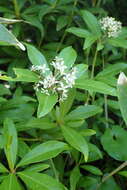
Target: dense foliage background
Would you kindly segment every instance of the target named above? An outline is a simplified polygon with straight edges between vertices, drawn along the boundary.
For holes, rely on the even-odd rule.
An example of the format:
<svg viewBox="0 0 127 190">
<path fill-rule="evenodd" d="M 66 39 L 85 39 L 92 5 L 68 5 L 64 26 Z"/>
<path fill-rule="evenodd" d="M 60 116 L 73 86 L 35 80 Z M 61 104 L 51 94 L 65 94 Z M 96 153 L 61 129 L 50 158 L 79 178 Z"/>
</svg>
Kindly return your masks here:
<svg viewBox="0 0 127 190">
<path fill-rule="evenodd" d="M 4 25 L 14 35 L 9 37 L 8 31 L 5 31 L 0 24 L 0 71 L 1 75 L 0 92 L 0 190 L 81 190 L 127 190 L 126 180 L 127 174 L 127 133 L 126 129 L 127 119 L 127 96 L 126 77 L 122 86 L 117 85 L 117 79 L 120 72 L 127 73 L 127 21 L 126 17 L 127 13 L 127 5 L 126 0 L 22 0 L 5 0 L 0 2 L 0 23 Z M 67 100 L 61 103 L 57 102 L 53 103 L 37 94 L 33 88 L 34 76 L 28 72 L 33 64 L 44 56 L 48 63 L 64 49 L 66 53 L 61 54 L 68 57 L 70 62 L 76 59 L 75 65 L 84 64 L 80 71 L 82 74 L 81 78 L 76 82 L 75 88 L 71 88 Z M 111 16 L 122 22 L 123 29 L 117 38 L 104 39 L 98 25 L 100 19 L 107 16 Z M 22 51 L 18 46 L 20 46 L 14 37 L 15 36 L 26 47 L 26 51 Z M 13 82 L 12 78 L 16 78 Z M 40 56 L 39 52 L 43 53 Z"/>
</svg>

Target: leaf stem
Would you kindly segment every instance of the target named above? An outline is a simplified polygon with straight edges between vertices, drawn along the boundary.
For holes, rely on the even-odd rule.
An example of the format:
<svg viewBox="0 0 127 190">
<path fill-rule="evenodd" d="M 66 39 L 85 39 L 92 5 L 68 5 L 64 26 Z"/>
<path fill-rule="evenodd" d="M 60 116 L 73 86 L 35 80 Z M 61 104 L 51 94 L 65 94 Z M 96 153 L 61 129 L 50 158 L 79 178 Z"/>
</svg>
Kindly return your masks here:
<svg viewBox="0 0 127 190">
<path fill-rule="evenodd" d="M 108 102 L 107 95 L 104 95 L 104 104 L 105 116 L 106 124 L 106 128 L 109 128 L 108 119 Z M 104 57 L 102 55 L 102 60 L 103 68 L 104 70 L 105 64 Z"/>
<path fill-rule="evenodd" d="M 126 161 L 123 163 L 118 167 L 106 176 L 102 178 L 102 180 L 100 184 L 99 183 L 96 190 L 98 190 L 102 183 L 103 183 L 108 180 L 108 179 L 114 175 L 122 169 L 127 166 L 127 161 Z"/>
<path fill-rule="evenodd" d="M 42 139 L 40 138 L 34 138 L 28 139 L 30 138 L 25 138 L 19 137 L 20 140 L 27 141 L 42 141 Z"/>
<path fill-rule="evenodd" d="M 69 21 L 68 22 L 66 29 L 64 32 L 64 33 L 60 41 L 60 45 L 59 43 L 57 50 L 56 49 L 56 53 L 59 52 L 59 51 L 64 40 L 66 36 L 67 32 L 66 31 L 67 29 L 70 25 L 72 21 L 74 13 L 74 8 L 76 7 L 78 0 L 75 0 L 73 6 L 72 10 Z"/>
<path fill-rule="evenodd" d="M 56 168 L 55 167 L 54 163 L 52 159 L 50 159 L 52 170 L 53 168 L 54 175 L 57 181 L 59 181 L 59 179 Z"/>
<path fill-rule="evenodd" d="M 15 11 L 15 14 L 17 18 L 20 18 L 20 14 L 19 7 L 17 1 L 18 0 L 13 0 L 14 7 Z"/>
<path fill-rule="evenodd" d="M 95 55 L 94 56 L 92 65 L 91 78 L 92 80 L 94 76 L 94 72 L 97 58 L 98 53 L 97 46 L 96 48 Z"/>
</svg>

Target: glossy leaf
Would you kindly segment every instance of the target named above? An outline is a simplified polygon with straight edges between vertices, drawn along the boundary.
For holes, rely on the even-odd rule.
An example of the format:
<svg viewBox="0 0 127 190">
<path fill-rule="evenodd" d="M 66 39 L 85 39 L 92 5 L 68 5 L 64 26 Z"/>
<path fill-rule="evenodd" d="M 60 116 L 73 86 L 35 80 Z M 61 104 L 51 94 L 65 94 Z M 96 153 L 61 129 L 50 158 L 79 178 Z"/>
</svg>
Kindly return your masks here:
<svg viewBox="0 0 127 190">
<path fill-rule="evenodd" d="M 19 42 L 13 34 L 9 31 L 8 31 L 4 25 L 0 24 L 0 44 L 3 45 L 1 44 L 6 45 L 12 45 L 17 46 L 22 50 L 24 51 L 25 50 L 25 46 L 20 42 Z"/>
<path fill-rule="evenodd" d="M 92 33 L 97 35 L 100 36 L 101 32 L 99 24 L 96 18 L 93 14 L 86 10 L 82 10 L 81 13 L 83 19 L 88 27 Z"/>
<path fill-rule="evenodd" d="M 13 171 L 15 163 L 16 163 L 16 158 L 18 145 L 17 136 L 17 132 L 14 124 L 12 120 L 10 119 L 5 119 L 4 124 L 4 143 L 5 141 L 4 150 L 6 155 L 6 159 L 7 158 L 10 169 Z"/>
<path fill-rule="evenodd" d="M 17 167 L 26 165 L 32 163 L 41 162 L 48 159 L 52 158 L 56 156 L 60 153 L 64 151 L 64 150 L 68 150 L 68 148 L 67 144 L 63 143 L 64 142 L 54 141 L 48 141 L 46 142 L 41 144 L 34 148 L 24 156 L 22 160 L 18 163 Z"/>
<path fill-rule="evenodd" d="M 55 104 L 57 103 L 57 96 L 56 94 L 52 95 L 47 95 L 42 93 L 38 91 L 39 92 L 36 92 L 39 104 L 37 113 L 37 117 L 40 118 L 44 116 L 50 112 Z"/>
<path fill-rule="evenodd" d="M 31 82 L 37 82 L 39 79 L 38 75 L 31 71 L 27 69 L 24 69 L 14 68 L 14 71 L 17 76 L 16 78 L 9 77 L 5 75 L 0 76 L 0 80 L 11 81 L 16 81 Z"/>
<path fill-rule="evenodd" d="M 66 115 L 70 109 L 72 105 L 76 94 L 76 90 L 73 88 L 74 89 L 70 89 L 68 95 L 67 99 L 64 101 L 60 103 L 60 113 L 62 117 Z"/>
<path fill-rule="evenodd" d="M 49 168 L 50 166 L 51 165 L 40 163 L 42 164 L 35 164 L 26 168 L 25 171 L 38 172 L 40 172 L 44 170 Z"/>
<path fill-rule="evenodd" d="M 61 58 L 65 59 L 64 60 L 64 64 L 69 68 L 71 68 L 73 65 L 76 59 L 77 55 L 75 50 L 70 46 L 65 48 L 59 53 L 58 57 Z"/>
<path fill-rule="evenodd" d="M 65 190 L 64 186 L 60 183 L 54 179 L 52 177 L 45 174 L 43 174 L 32 172 L 25 171 L 23 172 L 19 172 L 18 174 L 19 176 L 31 190 L 43 190 L 41 189 L 46 190 Z"/>
<path fill-rule="evenodd" d="M 23 190 L 18 181 L 15 175 L 13 174 L 11 174 L 7 176 L 4 180 L 0 187 L 0 190 Z"/>
<path fill-rule="evenodd" d="M 28 44 L 26 44 L 28 55 L 28 56 L 30 60 L 33 65 L 43 65 L 44 64 L 48 67 L 47 61 L 46 60 L 42 53 L 36 48 L 32 45 Z"/>
<path fill-rule="evenodd" d="M 63 135 L 66 141 L 73 147 L 79 151 L 83 153 L 85 160 L 86 162 L 88 159 L 88 154 L 89 152 L 87 143 L 84 137 L 81 135 L 75 130 L 69 127 L 63 126 L 61 127 Z"/>
<path fill-rule="evenodd" d="M 92 165 L 82 165 L 81 168 L 85 169 L 85 170 L 90 172 L 91 173 L 95 175 L 103 175 L 103 174 L 100 169 Z"/>
<path fill-rule="evenodd" d="M 0 164 L 0 173 L 8 173 L 8 171 L 6 167 L 1 163 Z"/>
<path fill-rule="evenodd" d="M 118 95 L 117 94 L 115 88 L 113 88 L 110 86 L 102 82 L 93 80 L 90 79 L 90 80 L 87 79 L 85 80 L 80 79 L 76 81 L 75 87 L 78 88 L 86 90 L 90 90 L 91 91 L 100 93 L 109 95 L 114 96 Z"/>
<path fill-rule="evenodd" d="M 101 113 L 102 111 L 102 110 L 99 106 L 91 105 L 86 105 L 84 106 L 79 106 L 74 110 L 69 113 L 65 118 L 65 120 L 77 120 L 86 119 L 95 115 L 98 113 Z"/>
<path fill-rule="evenodd" d="M 90 34 L 91 33 L 87 30 L 80 28 L 74 27 L 70 27 L 72 28 L 68 28 L 66 31 L 75 35 L 79 37 L 84 38 L 88 37 Z"/>
<path fill-rule="evenodd" d="M 76 167 L 71 171 L 70 178 L 70 190 L 76 190 L 76 187 L 79 180 L 81 176 L 80 171 L 78 166 Z"/>
<path fill-rule="evenodd" d="M 122 147 L 126 147 L 127 145 L 127 131 L 123 129 L 119 126 L 113 126 L 112 129 L 106 129 L 105 133 L 104 134 L 101 139 L 101 142 L 105 151 L 112 157 L 117 160 L 122 161 L 126 161 L 127 159 L 127 153 L 124 148 L 120 148 Z"/>
</svg>

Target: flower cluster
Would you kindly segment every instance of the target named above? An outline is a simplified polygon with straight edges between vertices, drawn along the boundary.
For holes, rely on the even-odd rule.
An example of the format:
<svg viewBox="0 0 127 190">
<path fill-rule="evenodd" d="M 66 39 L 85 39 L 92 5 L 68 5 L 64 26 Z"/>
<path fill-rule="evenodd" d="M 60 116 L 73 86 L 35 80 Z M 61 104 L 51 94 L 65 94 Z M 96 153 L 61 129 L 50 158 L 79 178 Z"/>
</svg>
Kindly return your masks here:
<svg viewBox="0 0 127 190">
<path fill-rule="evenodd" d="M 115 20 L 115 18 L 111 17 L 107 17 L 109 16 L 102 18 L 100 21 L 101 26 L 102 30 L 106 33 L 109 38 L 112 37 L 114 38 L 118 36 L 121 31 L 122 25 L 122 23 L 120 22 Z"/>
<path fill-rule="evenodd" d="M 32 65 L 31 70 L 36 72 L 39 74 L 40 80 L 35 84 L 34 89 L 38 91 L 39 90 L 43 93 L 47 94 L 48 95 L 57 93 L 59 96 L 59 101 L 63 101 L 67 98 L 68 94 L 69 87 L 70 88 L 72 88 L 75 83 L 76 77 L 76 69 L 75 67 L 68 70 L 67 66 L 64 63 L 64 62 L 63 58 L 61 58 L 55 57 L 55 58 L 50 64 L 50 65 L 52 68 L 52 73 L 50 70 L 45 64 L 38 66 L 33 66 Z"/>
</svg>

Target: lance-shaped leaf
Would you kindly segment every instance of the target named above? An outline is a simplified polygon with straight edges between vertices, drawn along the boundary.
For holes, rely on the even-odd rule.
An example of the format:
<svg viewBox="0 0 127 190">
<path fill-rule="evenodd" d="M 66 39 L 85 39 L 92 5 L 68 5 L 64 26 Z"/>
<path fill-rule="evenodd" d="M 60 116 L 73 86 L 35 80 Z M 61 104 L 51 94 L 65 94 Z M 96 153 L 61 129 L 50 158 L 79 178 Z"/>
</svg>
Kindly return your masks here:
<svg viewBox="0 0 127 190">
<path fill-rule="evenodd" d="M 69 113 L 65 118 L 66 121 L 71 120 L 79 120 L 88 118 L 93 116 L 97 114 L 97 113 L 101 113 L 102 111 L 102 110 L 99 106 L 91 105 L 86 105 L 84 106 L 79 106 L 74 110 Z"/>
<path fill-rule="evenodd" d="M 7 158 L 10 170 L 13 171 L 16 160 L 17 150 L 18 145 L 17 136 L 17 132 L 14 124 L 12 120 L 7 118 L 6 120 L 5 118 L 4 125 L 4 150 L 6 155 L 6 159 Z"/>
<path fill-rule="evenodd" d="M 26 44 L 28 56 L 32 64 L 36 66 L 45 65 L 47 66 L 48 69 L 48 64 L 44 56 L 38 49 L 31 45 L 27 44 Z M 48 70 L 46 73 L 49 72 Z"/>
<path fill-rule="evenodd" d="M 68 150 L 69 147 L 65 143 L 57 141 L 48 141 L 46 142 L 41 144 L 36 147 L 24 156 L 22 160 L 21 160 L 17 166 L 17 167 L 26 165 L 32 163 L 40 162 L 41 160 L 41 162 L 48 159 L 52 158 L 56 156 L 60 153 L 65 150 Z"/>
<path fill-rule="evenodd" d="M 14 78 L 4 75 L 0 76 L 0 80 L 11 81 L 16 81 L 31 82 L 35 82 L 39 81 L 39 76 L 35 73 L 27 69 L 24 69 L 14 68 L 14 71 L 17 76 L 18 77 Z"/>
<path fill-rule="evenodd" d="M 60 183 L 54 179 L 52 177 L 45 174 L 42 174 L 33 172 L 23 171 L 24 172 L 19 172 L 18 175 L 31 190 L 65 190 L 64 186 Z"/>
<path fill-rule="evenodd" d="M 0 24 L 0 45 L 12 45 L 17 46 L 24 51 L 25 50 L 25 46 L 20 42 L 19 42 L 13 34 L 9 31 L 8 31 L 4 25 Z"/>
<path fill-rule="evenodd" d="M 11 174 L 7 176 L 4 180 L 0 187 L 0 190 L 23 190 L 18 181 L 15 175 L 13 174 Z"/>
<path fill-rule="evenodd" d="M 83 154 L 86 162 L 88 159 L 88 152 L 89 152 L 87 143 L 84 137 L 79 133 L 75 130 L 69 127 L 62 126 L 61 128 L 62 130 L 63 135 L 66 141 L 73 147 L 79 151 L 83 153 Z"/>
<path fill-rule="evenodd" d="M 117 84 L 118 94 L 119 104 L 122 115 L 123 118 L 127 126 L 127 78 L 124 73 L 121 73 L 119 76 Z"/>
<path fill-rule="evenodd" d="M 57 98 L 58 98 L 57 94 L 49 95 L 44 94 L 39 91 L 35 94 L 37 94 L 37 96 L 39 104 L 37 113 L 37 117 L 40 117 L 38 118 L 42 117 L 50 112 L 54 106 L 57 102 Z"/>
<path fill-rule="evenodd" d="M 64 62 L 65 65 L 69 68 L 71 68 L 73 65 L 76 59 L 77 55 L 75 50 L 70 46 L 65 48 L 60 52 L 61 53 L 57 56 L 60 58 L 63 58 Z"/>
<path fill-rule="evenodd" d="M 105 83 L 100 81 L 97 81 L 90 79 L 91 80 L 85 79 L 86 80 L 80 79 L 76 81 L 75 87 L 78 88 L 86 90 L 91 90 L 89 91 L 97 92 L 109 95 L 116 96 L 117 96 L 116 89 L 110 86 Z"/>
<path fill-rule="evenodd" d="M 82 10 L 81 13 L 81 14 L 83 18 L 83 19 L 90 30 L 91 32 L 99 36 L 101 35 L 101 30 L 98 22 L 96 18 L 93 14 L 86 10 Z"/>
<path fill-rule="evenodd" d="M 0 173 L 5 173 L 9 172 L 5 166 L 1 163 L 0 164 Z"/>
</svg>

